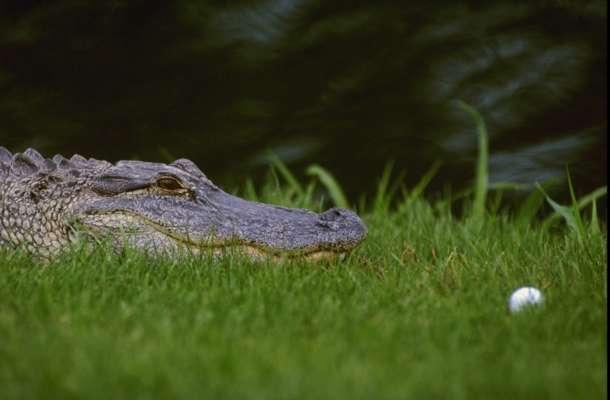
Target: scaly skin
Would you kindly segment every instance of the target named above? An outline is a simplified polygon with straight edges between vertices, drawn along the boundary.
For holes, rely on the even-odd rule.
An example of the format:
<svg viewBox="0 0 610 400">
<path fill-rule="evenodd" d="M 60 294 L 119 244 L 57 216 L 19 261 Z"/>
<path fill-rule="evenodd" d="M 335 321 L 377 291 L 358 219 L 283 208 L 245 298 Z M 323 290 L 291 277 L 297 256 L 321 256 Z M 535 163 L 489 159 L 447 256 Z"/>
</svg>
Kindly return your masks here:
<svg viewBox="0 0 610 400">
<path fill-rule="evenodd" d="M 366 227 L 356 214 L 346 209 L 335 208 L 319 214 L 303 209 L 293 209 L 247 201 L 226 193 L 215 185 L 188 159 L 180 159 L 169 165 L 138 161 L 120 161 L 115 164 L 76 155 L 68 159 L 58 155 L 49 160 L 31 149 L 13 155 L 0 146 L 0 245 L 24 249 L 35 256 L 50 259 L 66 249 L 79 237 L 107 240 L 118 250 L 127 247 L 133 247 L 153 255 L 175 255 L 185 251 L 197 253 L 208 250 L 213 253 L 221 253 L 227 249 L 236 249 L 253 258 L 270 257 L 275 258 L 302 256 L 313 259 L 328 258 L 350 251 L 366 237 Z"/>
</svg>

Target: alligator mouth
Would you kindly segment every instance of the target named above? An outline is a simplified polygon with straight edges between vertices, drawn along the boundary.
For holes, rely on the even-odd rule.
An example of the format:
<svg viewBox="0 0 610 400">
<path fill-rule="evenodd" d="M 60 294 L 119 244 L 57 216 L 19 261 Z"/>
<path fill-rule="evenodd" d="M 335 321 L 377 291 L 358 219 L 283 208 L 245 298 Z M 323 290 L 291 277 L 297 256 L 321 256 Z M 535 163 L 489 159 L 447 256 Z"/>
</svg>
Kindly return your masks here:
<svg viewBox="0 0 610 400">
<path fill-rule="evenodd" d="M 159 232 L 169 237 L 184 247 L 190 252 L 196 255 L 201 254 L 210 254 L 217 257 L 236 254 L 248 256 L 251 259 L 259 261 L 270 260 L 274 261 L 304 259 L 310 261 L 326 261 L 343 260 L 347 254 L 347 250 L 328 247 L 321 245 L 319 247 L 311 246 L 305 248 L 287 249 L 281 249 L 245 241 L 239 238 L 218 239 L 211 235 L 205 240 L 201 241 L 193 241 L 187 236 L 178 235 L 165 229 L 152 221 L 145 221 L 151 226 Z"/>
<path fill-rule="evenodd" d="M 80 223 L 91 230 L 94 236 L 111 237 L 118 243 L 118 238 L 127 238 L 121 242 L 128 243 L 135 242 L 129 238 L 146 238 L 153 235 L 158 239 L 147 246 L 136 245 L 135 247 L 146 247 L 146 250 L 159 250 L 171 253 L 175 252 L 196 255 L 210 255 L 214 257 L 220 257 L 230 255 L 242 255 L 256 261 L 262 261 L 269 260 L 274 261 L 291 260 L 326 261 L 343 260 L 351 248 L 333 245 L 325 243 L 290 249 L 286 249 L 248 240 L 235 236 L 220 238 L 213 234 L 205 235 L 191 235 L 180 232 L 176 227 L 163 225 L 154 220 L 141 215 L 122 210 L 121 212 L 108 212 L 88 214 Z M 128 229 L 121 228 L 127 224 Z M 140 243 L 136 239 L 135 243 Z"/>
<path fill-rule="evenodd" d="M 209 254 L 215 257 L 221 257 L 234 254 L 245 256 L 253 260 L 258 261 L 272 260 L 270 261 L 294 260 L 323 261 L 329 261 L 342 260 L 348 255 L 346 251 L 340 252 L 328 250 L 314 250 L 304 251 L 300 250 L 290 251 L 268 251 L 264 248 L 245 244 L 231 244 L 206 246 L 196 245 L 189 242 L 180 242 L 184 247 L 188 249 L 187 251 L 195 255 L 204 254 Z"/>
</svg>

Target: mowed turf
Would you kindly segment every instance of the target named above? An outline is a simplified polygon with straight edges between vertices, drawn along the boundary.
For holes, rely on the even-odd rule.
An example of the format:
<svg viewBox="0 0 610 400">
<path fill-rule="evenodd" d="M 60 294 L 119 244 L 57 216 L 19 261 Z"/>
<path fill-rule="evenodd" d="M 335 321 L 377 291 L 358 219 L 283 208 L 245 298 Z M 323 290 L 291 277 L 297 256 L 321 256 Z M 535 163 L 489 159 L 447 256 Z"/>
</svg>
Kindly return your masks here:
<svg viewBox="0 0 610 400">
<path fill-rule="evenodd" d="M 276 264 L 250 262 L 237 256 L 211 261 L 204 258 L 186 258 L 176 261 L 147 259 L 137 254 L 114 255 L 102 248 L 90 253 L 77 250 L 47 267 L 8 251 L 0 257 L 0 398 L 91 399 L 325 399 L 600 399 L 606 396 L 606 234 L 590 227 L 581 237 L 560 224 L 544 231 L 536 222 L 518 220 L 498 211 L 479 217 L 453 217 L 448 203 L 411 198 L 392 208 L 379 201 L 364 217 L 370 231 L 367 240 L 343 262 L 321 264 L 293 261 Z M 545 306 L 512 316 L 506 311 L 509 294 L 521 285 L 536 285 L 545 295 Z"/>
</svg>

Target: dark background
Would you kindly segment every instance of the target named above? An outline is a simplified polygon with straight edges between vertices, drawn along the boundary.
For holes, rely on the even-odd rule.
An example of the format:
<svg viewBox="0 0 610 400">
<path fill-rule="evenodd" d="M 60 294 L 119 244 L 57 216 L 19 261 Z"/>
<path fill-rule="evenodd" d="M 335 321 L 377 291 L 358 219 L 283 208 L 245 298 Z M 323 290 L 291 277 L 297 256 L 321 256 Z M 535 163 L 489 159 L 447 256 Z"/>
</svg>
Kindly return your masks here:
<svg viewBox="0 0 610 400">
<path fill-rule="evenodd" d="M 479 109 L 488 124 L 491 147 L 491 182 L 535 183 L 564 177 L 567 164 L 580 195 L 607 183 L 606 121 L 607 13 L 605 1 L 381 1 L 355 2 L 299 0 L 239 1 L 18 1 L 0 1 L 0 144 L 16 152 L 32 146 L 47 155 L 76 153 L 111 161 L 133 158 L 164 162 L 181 156 L 193 159 L 211 179 L 227 189 L 243 184 L 246 177 L 261 179 L 268 166 L 267 150 L 272 150 L 299 175 L 313 161 L 332 171 L 354 201 L 358 195 L 373 191 L 385 164 L 394 159 L 396 170 L 406 169 L 405 185 L 413 185 L 436 159 L 444 162 L 431 189 L 462 188 L 472 183 L 477 138 L 472 120 L 454 104 L 459 98 Z M 565 185 L 559 184 L 554 194 L 565 199 Z"/>
</svg>

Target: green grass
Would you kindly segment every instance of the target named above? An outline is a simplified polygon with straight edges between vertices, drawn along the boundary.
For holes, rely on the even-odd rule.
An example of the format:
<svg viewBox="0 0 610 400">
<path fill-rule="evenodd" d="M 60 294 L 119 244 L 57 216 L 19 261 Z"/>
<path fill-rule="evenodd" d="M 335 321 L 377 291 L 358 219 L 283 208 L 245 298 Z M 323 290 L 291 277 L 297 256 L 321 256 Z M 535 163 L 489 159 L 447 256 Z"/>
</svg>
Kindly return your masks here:
<svg viewBox="0 0 610 400">
<path fill-rule="evenodd" d="M 488 199 L 496 192 L 486 184 L 486 164 L 478 164 L 473 195 L 462 198 L 464 208 L 473 210 L 458 218 L 452 213 L 453 201 L 448 197 L 427 201 L 422 195 L 440 164 L 435 164 L 414 189 L 406 190 L 391 184 L 391 167 L 386 168 L 369 207 L 363 198 L 360 211 L 369 227 L 369 238 L 343 262 L 320 264 L 295 261 L 278 264 L 252 263 L 237 256 L 211 261 L 201 258 L 151 260 L 133 252 L 118 257 L 101 247 L 93 252 L 75 251 L 46 267 L 16 253 L 0 253 L 0 398 L 115 399 L 332 399 L 597 399 L 606 398 L 607 239 L 604 226 L 597 220 L 596 199 L 605 194 L 605 187 L 568 206 L 558 205 L 541 190 L 533 193 L 516 213 L 510 214 Z M 347 201 L 335 179 L 319 165 L 309 169 L 310 182 L 303 184 L 277 159 L 267 184 L 258 190 L 249 181 L 243 195 L 263 201 L 315 209 Z M 536 285 L 545 294 L 545 305 L 512 316 L 506 311 L 509 294 L 521 285 Z M 536 217 L 546 199 L 553 214 L 541 222 Z"/>
<path fill-rule="evenodd" d="M 505 214 L 486 215 L 485 221 L 453 218 L 447 202 L 430 203 L 418 197 L 393 211 L 369 212 L 365 217 L 370 233 L 366 241 L 343 263 L 320 264 L 297 262 L 276 265 L 254 264 L 236 257 L 210 262 L 200 259 L 152 261 L 133 253 L 119 258 L 102 249 L 92 254 L 77 251 L 47 268 L 8 252 L 0 258 L 0 389 L 2 399 L 31 398 L 232 398 L 236 399 L 285 398 L 359 398 L 548 399 L 602 398 L 606 391 L 606 288 L 606 235 L 591 228 L 583 242 L 571 229 L 543 230 L 537 225 L 519 223 Z M 507 314 L 507 298 L 512 290 L 527 283 L 541 288 L 547 299 L 543 308 L 518 315 Z M 276 198 L 277 192 L 261 198 Z"/>
</svg>

